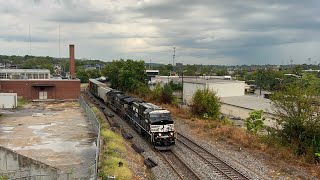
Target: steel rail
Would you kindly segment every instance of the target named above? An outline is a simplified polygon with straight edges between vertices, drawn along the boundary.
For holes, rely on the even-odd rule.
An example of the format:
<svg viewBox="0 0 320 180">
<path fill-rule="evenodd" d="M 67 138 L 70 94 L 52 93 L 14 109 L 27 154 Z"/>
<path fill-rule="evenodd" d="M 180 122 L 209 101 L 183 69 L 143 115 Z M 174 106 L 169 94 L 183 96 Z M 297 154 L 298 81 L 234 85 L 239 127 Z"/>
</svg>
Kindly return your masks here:
<svg viewBox="0 0 320 180">
<path fill-rule="evenodd" d="M 179 138 L 175 139 L 184 145 L 195 153 L 205 161 L 206 161 L 208 165 L 214 167 L 216 173 L 222 176 L 226 179 L 237 180 L 248 180 L 249 178 L 245 175 L 235 168 L 231 166 L 219 157 L 210 152 L 200 145 L 192 140 L 188 138 L 180 133 L 177 133 Z"/>
<path fill-rule="evenodd" d="M 161 156 L 170 166 L 179 177 L 181 179 L 186 180 L 184 179 L 196 180 L 200 180 L 201 178 L 186 164 L 185 164 L 183 160 L 172 151 L 164 151 L 160 152 L 159 150 L 159 153 Z"/>
</svg>

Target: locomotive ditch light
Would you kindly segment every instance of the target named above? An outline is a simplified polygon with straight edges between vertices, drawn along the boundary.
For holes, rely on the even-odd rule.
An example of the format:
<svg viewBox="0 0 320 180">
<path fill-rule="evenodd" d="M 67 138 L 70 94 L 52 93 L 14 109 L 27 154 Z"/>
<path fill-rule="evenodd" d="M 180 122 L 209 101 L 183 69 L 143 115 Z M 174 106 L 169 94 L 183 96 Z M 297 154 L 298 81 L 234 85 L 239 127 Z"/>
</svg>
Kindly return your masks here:
<svg viewBox="0 0 320 180">
<path fill-rule="evenodd" d="M 161 132 L 160 134 L 159 132 L 158 136 L 162 136 Z"/>
<path fill-rule="evenodd" d="M 175 134 L 172 132 L 170 132 L 170 135 L 173 136 Z"/>
</svg>

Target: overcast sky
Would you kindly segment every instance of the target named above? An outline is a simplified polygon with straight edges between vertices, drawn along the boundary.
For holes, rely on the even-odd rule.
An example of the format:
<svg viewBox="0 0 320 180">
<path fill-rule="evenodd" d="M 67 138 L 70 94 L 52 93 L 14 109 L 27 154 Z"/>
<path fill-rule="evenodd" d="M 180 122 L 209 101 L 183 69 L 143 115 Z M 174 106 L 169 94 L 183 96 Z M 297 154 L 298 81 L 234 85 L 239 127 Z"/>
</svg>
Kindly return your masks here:
<svg viewBox="0 0 320 180">
<path fill-rule="evenodd" d="M 265 1 L 259 0 L 0 0 L 0 54 L 13 55 L 27 55 L 25 54 L 59 57 L 59 25 L 60 27 L 60 57 L 68 57 L 68 44 L 75 44 L 75 58 L 99 59 L 106 61 L 122 58 L 141 59 L 158 63 L 172 63 L 173 47 L 176 47 L 176 62 L 182 62 L 186 64 L 222 64 L 226 65 L 241 64 L 288 64 L 292 58 L 293 63 L 309 63 L 311 57 L 311 63 L 320 63 L 320 1 L 282 0 L 269 0 Z M 29 41 L 31 36 L 31 52 Z"/>
</svg>

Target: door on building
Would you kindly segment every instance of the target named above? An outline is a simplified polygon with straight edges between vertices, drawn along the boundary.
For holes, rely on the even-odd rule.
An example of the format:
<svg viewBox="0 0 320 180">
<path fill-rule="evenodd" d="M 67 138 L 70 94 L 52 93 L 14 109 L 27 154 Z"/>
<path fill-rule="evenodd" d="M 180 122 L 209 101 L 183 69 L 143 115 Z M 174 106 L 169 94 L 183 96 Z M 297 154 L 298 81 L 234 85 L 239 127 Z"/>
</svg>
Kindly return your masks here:
<svg viewBox="0 0 320 180">
<path fill-rule="evenodd" d="M 47 99 L 47 91 L 39 91 L 39 99 Z"/>
</svg>

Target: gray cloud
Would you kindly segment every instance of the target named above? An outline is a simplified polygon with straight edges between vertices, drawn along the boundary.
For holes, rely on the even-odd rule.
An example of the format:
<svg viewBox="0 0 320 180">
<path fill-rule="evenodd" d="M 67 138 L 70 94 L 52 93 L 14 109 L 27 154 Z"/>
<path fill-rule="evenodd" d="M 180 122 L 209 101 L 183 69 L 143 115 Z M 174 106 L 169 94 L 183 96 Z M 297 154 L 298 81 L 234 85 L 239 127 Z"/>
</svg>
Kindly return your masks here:
<svg viewBox="0 0 320 180">
<path fill-rule="evenodd" d="M 320 18 L 318 11 L 320 2 L 315 0 L 310 1 L 288 0 L 278 1 L 274 0 L 266 1 L 245 0 L 241 1 L 217 0 L 165 0 L 151 1 L 129 0 L 30 0 L 28 1 L 16 1 L 0 2 L 0 19 L 2 23 L 0 29 L 1 34 L 6 34 L 0 37 L 0 46 L 7 42 L 14 43 L 25 42 L 27 31 L 24 27 L 31 23 L 33 43 L 47 43 L 47 47 L 56 46 L 59 23 L 62 43 L 75 43 L 79 49 L 79 55 L 89 58 L 113 59 L 118 57 L 144 59 L 151 59 L 155 62 L 169 62 L 172 55 L 172 47 L 177 47 L 177 61 L 182 61 L 187 63 L 220 64 L 226 63 L 247 64 L 258 64 L 266 61 L 261 61 L 261 57 L 267 57 L 269 63 L 277 63 L 289 57 L 296 56 L 296 62 L 303 61 L 309 56 L 316 60 L 320 60 L 317 50 L 312 46 L 320 44 Z M 39 52 L 55 56 L 57 55 L 49 49 L 43 49 Z"/>
</svg>

